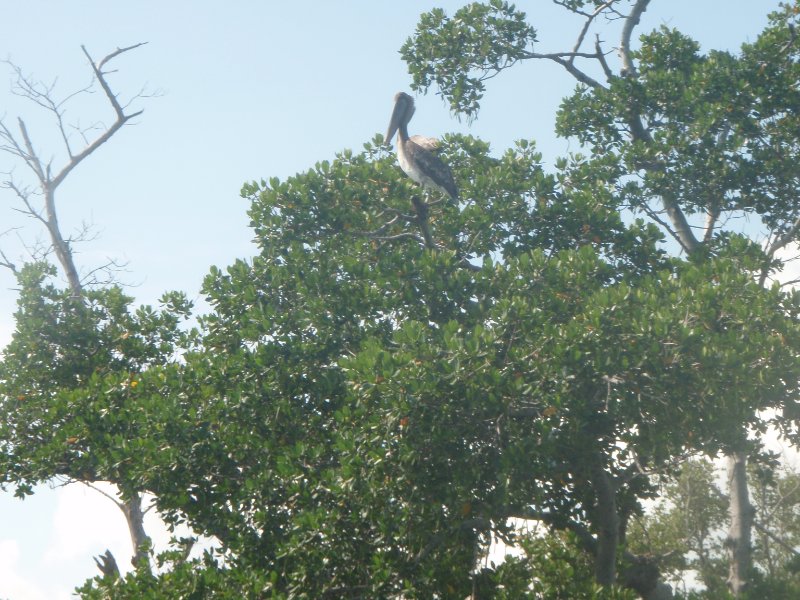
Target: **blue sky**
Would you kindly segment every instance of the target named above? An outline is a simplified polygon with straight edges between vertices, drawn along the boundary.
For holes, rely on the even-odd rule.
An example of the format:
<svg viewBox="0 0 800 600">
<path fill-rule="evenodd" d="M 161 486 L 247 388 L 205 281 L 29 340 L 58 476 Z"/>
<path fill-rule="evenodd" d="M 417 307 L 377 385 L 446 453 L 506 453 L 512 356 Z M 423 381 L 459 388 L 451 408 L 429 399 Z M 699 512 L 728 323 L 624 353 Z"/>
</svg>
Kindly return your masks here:
<svg viewBox="0 0 800 600">
<path fill-rule="evenodd" d="M 124 2 L 31 0 L 4 3 L 0 28 L 0 58 L 9 58 L 40 80 L 57 80 L 56 96 L 84 86 L 90 75 L 80 48 L 83 43 L 96 59 L 117 47 L 145 41 L 149 44 L 119 58 L 111 82 L 124 100 L 145 86 L 159 95 L 134 104 L 146 112 L 74 172 L 59 190 L 58 201 L 63 228 L 71 232 L 83 222 L 91 223 L 99 238 L 78 248 L 80 265 L 87 270 L 110 258 L 128 263 L 119 278 L 139 301 L 152 303 L 166 290 L 179 289 L 198 299 L 201 282 L 211 265 L 223 266 L 253 254 L 245 201 L 238 197 L 243 182 L 273 176 L 285 178 L 348 147 L 356 150 L 387 126 L 395 91 L 408 90 L 409 78 L 397 51 L 414 29 L 419 13 L 440 5 L 452 14 L 463 2 L 403 1 L 190 2 L 186 0 Z M 0 494 L 0 598 L 68 598 L 71 589 L 96 571 L 90 558 L 111 546 L 123 564 L 127 541 L 123 518 L 108 500 L 74 485 L 66 490 L 46 489 L 24 502 Z M 574 81 L 553 64 L 524 64 L 491 81 L 479 119 L 471 125 L 453 118 L 435 93 L 419 98 L 411 132 L 438 136 L 447 132 L 467 132 L 489 141 L 497 154 L 519 138 L 535 139 L 547 163 L 575 146 L 553 136 L 553 116 L 560 99 L 574 87 Z M 752 41 L 766 23 L 766 13 L 778 6 L 777 0 L 654 0 L 639 31 L 665 25 L 678 28 L 699 40 L 704 48 L 736 49 L 742 41 Z M 580 25 L 548 0 L 517 1 L 539 33 L 539 52 L 569 49 Z M 7 93 L 10 72 L 0 66 L 0 112 L 12 125 L 17 115 L 25 117 L 39 151 L 59 165 L 63 159 L 47 117 Z M 0 189 L 0 232 L 19 226 L 17 233 L 0 238 L 0 245 L 12 259 L 25 255 L 18 236 L 31 245 L 44 235 L 31 220 L 14 213 L 14 198 Z M 84 125 L 113 119 L 98 93 L 71 103 L 66 120 Z M 9 273 L 0 269 L 0 346 L 7 342 L 13 329 L 14 283 Z M 10 157 L 0 154 L 0 172 L 13 168 Z M 612 49 L 617 37 L 608 32 L 606 47 Z M 28 175 L 17 165 L 14 175 L 23 181 Z"/>
</svg>

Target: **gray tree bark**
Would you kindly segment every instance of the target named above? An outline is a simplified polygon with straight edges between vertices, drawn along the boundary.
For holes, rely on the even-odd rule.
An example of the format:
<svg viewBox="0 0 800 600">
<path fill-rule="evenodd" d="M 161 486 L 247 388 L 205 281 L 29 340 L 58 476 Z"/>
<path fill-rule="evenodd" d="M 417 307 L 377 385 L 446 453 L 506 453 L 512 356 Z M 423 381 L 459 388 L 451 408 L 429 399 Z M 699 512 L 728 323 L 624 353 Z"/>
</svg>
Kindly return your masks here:
<svg viewBox="0 0 800 600">
<path fill-rule="evenodd" d="M 598 522 L 597 541 L 595 560 L 595 581 L 605 587 L 609 587 L 616 582 L 616 565 L 620 523 L 616 503 L 616 491 L 612 479 L 600 464 L 593 469 L 592 484 L 595 492 L 597 521 Z"/>
<path fill-rule="evenodd" d="M 144 528 L 144 512 L 142 509 L 142 499 L 141 494 L 135 493 L 132 498 L 125 502 L 120 504 L 120 508 L 125 516 L 128 526 L 134 551 L 132 562 L 133 566 L 137 568 L 144 566 L 149 566 L 149 552 L 151 541 Z"/>
<path fill-rule="evenodd" d="M 730 496 L 729 505 L 729 513 L 730 523 L 726 543 L 729 559 L 729 573 L 727 582 L 730 590 L 734 597 L 740 597 L 747 588 L 752 567 L 752 555 L 751 538 L 754 515 L 754 507 L 750 504 L 746 471 L 747 455 L 744 451 L 737 451 L 728 456 L 728 484 Z"/>
</svg>

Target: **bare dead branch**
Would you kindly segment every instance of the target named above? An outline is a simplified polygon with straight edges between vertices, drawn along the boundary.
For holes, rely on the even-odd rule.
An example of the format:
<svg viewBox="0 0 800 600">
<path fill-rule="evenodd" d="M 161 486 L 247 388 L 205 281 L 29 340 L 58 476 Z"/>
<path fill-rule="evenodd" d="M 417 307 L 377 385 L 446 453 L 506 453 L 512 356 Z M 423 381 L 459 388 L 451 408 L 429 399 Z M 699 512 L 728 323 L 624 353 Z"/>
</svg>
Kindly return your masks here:
<svg viewBox="0 0 800 600">
<path fill-rule="evenodd" d="M 116 116 L 114 123 L 90 141 L 87 132 L 98 127 L 97 123 L 86 129 L 75 127 L 86 145 L 77 154 L 73 151 L 64 117 L 64 106 L 69 99 L 82 92 L 90 93 L 92 85 L 86 86 L 68 95 L 62 100 L 55 100 L 54 91 L 57 79 L 50 85 L 35 81 L 24 75 L 21 69 L 8 61 L 17 76 L 13 93 L 31 101 L 54 115 L 59 133 L 69 158 L 54 177 L 49 163 L 45 164 L 36 151 L 23 118 L 17 118 L 19 133 L 13 133 L 0 118 L 0 149 L 22 160 L 35 174 L 44 205 L 43 211 L 33 206 L 29 192 L 16 184 L 10 176 L 2 185 L 13 191 L 22 202 L 22 212 L 38 220 L 45 226 L 51 241 L 51 246 L 65 273 L 73 294 L 77 297 L 81 296 L 83 283 L 76 267 L 71 243 L 74 239 L 64 237 L 59 226 L 55 198 L 56 190 L 73 169 L 105 143 L 124 125 L 144 111 L 125 113 L 130 101 L 123 107 L 109 85 L 104 68 L 113 59 L 123 53 L 139 47 L 142 43 L 116 50 L 105 56 L 99 63 L 95 63 L 84 45 L 80 47 L 90 62 L 94 79 L 100 85 Z M 114 262 L 109 262 L 98 269 L 108 269 Z M 143 88 L 131 101 L 144 95 Z M 88 277 L 93 278 L 98 270 L 93 270 Z"/>
<path fill-rule="evenodd" d="M 108 285 L 120 280 L 114 275 L 124 271 L 128 264 L 127 262 L 121 262 L 108 257 L 105 263 L 92 269 L 83 276 L 81 282 L 84 287 L 89 286 Z M 96 275 L 102 273 L 106 273 L 105 277 L 101 278 Z"/>
<path fill-rule="evenodd" d="M 600 37 L 597 33 L 595 43 L 595 50 L 597 57 L 597 59 L 600 64 L 606 77 L 608 81 L 613 77 L 613 73 L 610 68 L 605 58 L 605 54 L 602 50 Z"/>
<path fill-rule="evenodd" d="M 605 87 L 599 82 L 575 66 L 573 62 L 575 57 L 592 58 L 597 59 L 596 54 L 590 53 L 560 52 L 562 53 L 538 53 L 530 52 L 525 55 L 525 58 L 550 60 L 562 66 L 578 81 L 590 87 L 597 88 Z"/>
<path fill-rule="evenodd" d="M 16 80 L 12 88 L 11 92 L 16 95 L 29 100 L 53 114 L 57 122 L 57 126 L 68 155 L 72 158 L 72 151 L 67 133 L 67 128 L 65 123 L 63 106 L 76 96 L 85 93 L 91 93 L 93 80 L 87 85 L 68 94 L 58 101 L 54 99 L 53 94 L 58 78 L 54 79 L 52 84 L 48 86 L 40 82 L 34 81 L 24 74 L 21 68 L 9 60 L 3 62 L 9 66 L 16 76 Z"/>
<path fill-rule="evenodd" d="M 562 0 L 553 0 L 553 3 L 564 8 L 573 13 L 587 18 L 594 18 L 593 13 L 590 13 L 573 6 L 571 6 L 566 2 Z M 620 0 L 611 0 L 605 3 L 602 8 L 604 9 L 609 8 Z M 595 11 L 599 13 L 600 11 Z"/>
<path fill-rule="evenodd" d="M 754 520 L 753 525 L 756 529 L 771 539 L 794 556 L 800 556 L 800 553 L 790 544 L 769 530 L 760 523 Z"/>
<path fill-rule="evenodd" d="M 10 260 L 2 249 L 0 249 L 0 266 L 9 270 L 16 275 L 18 272 L 16 265 Z"/>
<path fill-rule="evenodd" d="M 584 25 L 579 34 L 573 49 L 574 54 L 578 52 L 595 18 L 609 7 L 614 4 L 616 0 L 609 0 L 609 1 L 597 7 L 593 14 L 585 13 L 586 19 Z"/>
<path fill-rule="evenodd" d="M 769 246 L 766 251 L 768 257 L 772 259 L 779 250 L 783 248 L 795 239 L 800 228 L 800 216 L 798 216 L 792 224 L 773 242 Z"/>
<path fill-rule="evenodd" d="M 113 555 L 109 549 L 107 549 L 104 554 L 97 557 L 93 557 L 98 568 L 105 578 L 118 579 L 120 576 L 120 571 Z"/>
<path fill-rule="evenodd" d="M 631 76 L 636 76 L 637 72 L 636 68 L 631 56 L 630 42 L 634 28 L 639 24 L 642 15 L 648 7 L 650 0 L 637 0 L 630 14 L 625 20 L 622 32 L 619 54 L 622 64 L 623 71 Z"/>
<path fill-rule="evenodd" d="M 96 64 L 84 45 L 80 47 L 89 61 L 97 79 L 104 91 L 109 101 L 112 105 L 119 119 L 124 119 L 125 115 L 122 106 L 120 105 L 116 96 L 111 89 L 110 86 L 106 80 L 105 75 L 109 73 L 102 70 L 103 66 L 111 60 L 125 52 L 132 50 L 147 43 L 145 42 L 118 49 L 104 57 L 99 63 Z M 135 114 L 126 118 L 132 118 Z"/>
<path fill-rule="evenodd" d="M 25 124 L 22 118 L 18 118 L 18 125 L 25 144 L 26 156 L 26 160 L 34 171 L 37 174 L 41 181 L 45 181 L 46 174 L 41 162 L 34 149 Z"/>
<path fill-rule="evenodd" d="M 98 69 L 102 69 L 104 65 L 117 56 L 123 53 L 137 48 L 147 44 L 149 42 L 142 42 L 126 47 L 122 48 L 118 48 L 103 58 L 97 66 Z M 91 59 L 87 52 L 87 57 Z"/>
<path fill-rule="evenodd" d="M 671 235 L 681 246 L 684 251 L 688 251 L 681 240 L 681 236 L 672 228 L 668 222 L 661 218 L 659 213 L 646 205 L 638 207 L 641 210 L 651 219 L 655 222 Z"/>
<path fill-rule="evenodd" d="M 800 284 L 800 278 L 797 278 L 783 282 L 780 283 L 781 290 L 782 289 L 787 288 L 789 289 L 794 288 L 799 282 Z"/>
<path fill-rule="evenodd" d="M 143 110 L 128 114 L 125 113 L 116 96 L 111 89 L 105 77 L 106 73 L 102 71 L 102 66 L 120 54 L 136 48 L 145 44 L 146 42 L 123 48 L 119 48 L 102 59 L 99 64 L 95 63 L 83 44 L 81 48 L 85 55 L 89 60 L 97 80 L 114 110 L 118 119 L 102 134 L 80 152 L 70 157 L 69 161 L 55 177 L 49 182 L 51 189 L 55 190 L 58 186 L 74 168 L 106 142 L 123 126 L 131 119 L 142 114 Z"/>
<path fill-rule="evenodd" d="M 25 144 L 20 143 L 17 137 L 8 127 L 2 119 L 0 119 L 0 139 L 3 143 L 0 146 L 0 150 L 19 158 L 33 171 L 40 183 L 45 172 L 37 156 L 33 152 L 33 148 L 29 138 L 24 140 Z M 27 137 L 27 132 L 23 122 L 19 118 L 20 127 L 23 132 L 23 138 Z"/>
<path fill-rule="evenodd" d="M 131 104 L 137 100 L 144 99 L 154 98 L 163 96 L 163 92 L 159 89 L 157 89 L 152 92 L 147 92 L 148 87 L 145 83 L 136 94 L 132 95 L 130 99 L 122 106 L 123 110 L 126 110 Z"/>
<path fill-rule="evenodd" d="M 553 60 L 557 58 L 567 58 L 568 62 L 572 62 L 575 58 L 585 58 L 596 59 L 597 57 L 595 53 L 568 51 L 570 52 L 540 53 L 529 53 L 529 57 L 533 58 Z"/>
<path fill-rule="evenodd" d="M 0 187 L 13 191 L 23 204 L 25 208 L 23 209 L 15 209 L 25 215 L 36 219 L 46 226 L 47 225 L 47 221 L 40 211 L 34 208 L 30 200 L 31 193 L 26 189 L 21 188 L 10 178 L 0 184 Z"/>
<path fill-rule="evenodd" d="M 115 497 L 101 489 L 95 485 L 91 482 L 80 480 L 72 480 L 75 482 L 79 482 L 104 496 L 113 502 L 118 508 L 123 509 L 124 503 L 120 501 Z"/>
<path fill-rule="evenodd" d="M 721 212 L 719 208 L 707 209 L 706 223 L 704 227 L 703 242 L 706 243 L 710 241 L 713 235 L 713 233 Z"/>
<path fill-rule="evenodd" d="M 92 124 L 87 127 L 81 127 L 80 122 L 78 122 L 75 124 L 70 126 L 81 138 L 84 144 L 88 146 L 91 142 L 87 134 L 94 131 L 102 130 L 105 126 L 100 122 L 96 122 Z M 70 158 L 74 157 L 70 153 Z"/>
</svg>

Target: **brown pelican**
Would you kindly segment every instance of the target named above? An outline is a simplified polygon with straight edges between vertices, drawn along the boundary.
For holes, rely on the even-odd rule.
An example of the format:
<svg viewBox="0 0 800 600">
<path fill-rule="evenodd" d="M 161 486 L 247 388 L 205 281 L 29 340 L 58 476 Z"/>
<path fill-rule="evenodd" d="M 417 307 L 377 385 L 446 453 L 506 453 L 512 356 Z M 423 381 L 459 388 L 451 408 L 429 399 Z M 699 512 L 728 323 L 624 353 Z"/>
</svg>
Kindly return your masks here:
<svg viewBox="0 0 800 600">
<path fill-rule="evenodd" d="M 454 199 L 458 199 L 458 192 L 449 167 L 442 162 L 434 152 L 438 143 L 435 139 L 422 136 L 409 137 L 407 127 L 414 113 L 415 109 L 413 98 L 404 92 L 400 92 L 395 95 L 395 105 L 385 140 L 389 144 L 396 131 L 398 135 L 397 151 L 399 164 L 404 172 L 413 180 L 425 188 L 437 190 L 448 195 Z"/>
</svg>

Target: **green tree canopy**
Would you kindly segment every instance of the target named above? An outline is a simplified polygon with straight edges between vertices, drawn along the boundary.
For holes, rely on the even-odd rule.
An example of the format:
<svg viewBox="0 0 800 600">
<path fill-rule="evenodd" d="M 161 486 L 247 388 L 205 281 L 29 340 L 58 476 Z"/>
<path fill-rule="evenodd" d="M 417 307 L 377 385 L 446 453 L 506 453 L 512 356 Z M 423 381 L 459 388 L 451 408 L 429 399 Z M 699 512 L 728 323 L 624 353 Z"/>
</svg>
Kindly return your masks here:
<svg viewBox="0 0 800 600">
<path fill-rule="evenodd" d="M 446 136 L 442 149 L 462 191 L 460 204 L 425 194 L 403 175 L 380 138 L 282 181 L 274 178 L 243 186 L 259 254 L 210 271 L 203 288 L 212 310 L 201 319 L 197 335 L 179 332 L 190 306 L 180 294 L 166 296 L 162 310 L 134 309 L 117 288 L 86 292 L 85 303 L 51 285 L 42 266 L 23 271 L 18 330 L 0 371 L 0 401 L 15 417 L 0 427 L 8 483 L 24 485 L 63 473 L 76 478 L 90 472 L 130 490 L 151 492 L 169 525 L 186 524 L 220 544 L 201 558 L 188 561 L 182 546 L 159 558 L 172 569 L 155 574 L 142 569 L 120 581 L 100 577 L 81 589 L 86 597 L 249 597 L 304 598 L 463 598 L 469 594 L 540 593 L 546 597 L 657 597 L 659 562 L 627 542 L 628 524 L 659 491 L 649 476 L 668 472 L 690 454 L 712 455 L 747 445 L 747 429 L 764 429 L 760 411 L 797 402 L 800 295 L 765 284 L 777 251 L 796 237 L 789 158 L 770 150 L 793 120 L 788 94 L 771 106 L 769 93 L 788 84 L 794 63 L 777 63 L 774 80 L 763 79 L 757 56 L 788 42 L 788 10 L 743 55 L 699 54 L 692 41 L 667 29 L 646 36 L 635 53 L 623 32 L 624 73 L 612 74 L 602 53 L 534 54 L 534 30 L 513 6 L 497 1 L 466 6 L 451 19 L 439 10 L 423 16 L 416 35 L 403 49 L 419 87 L 437 84 L 457 109 L 474 115 L 486 78 L 523 59 L 542 58 L 562 63 L 583 84 L 563 105 L 558 127 L 588 145 L 590 157 L 571 156 L 546 173 L 532 142 L 522 141 L 497 156 L 486 143 L 467 136 Z M 528 556 L 499 567 L 477 568 L 492 538 L 515 540 L 511 517 L 541 521 L 554 535 L 525 541 Z M 725 211 L 759 214 L 773 237 L 766 250 L 740 234 L 717 227 Z M 608 80 L 602 84 L 575 66 L 577 57 L 595 60 Z M 685 247 L 685 257 L 669 257 L 662 249 L 664 231 Z M 606 10 L 613 2 L 561 2 L 570 11 Z M 703 211 L 710 220 L 698 240 L 688 222 Z M 730 91 L 733 84 L 751 85 L 752 97 Z M 638 0 L 627 22 L 634 23 L 647 3 Z M 755 114 L 754 102 L 773 107 Z"/>
<path fill-rule="evenodd" d="M 492 535 L 512 538 L 509 516 L 536 518 L 575 535 L 590 556 L 600 556 L 609 536 L 616 558 L 616 537 L 603 529 L 609 517 L 624 523 L 654 491 L 643 472 L 664 467 L 686 452 L 713 452 L 729 442 L 730 424 L 795 392 L 795 354 L 797 298 L 753 283 L 739 257 L 696 262 L 669 261 L 655 248 L 660 236 L 640 223 L 623 224 L 610 187 L 580 160 L 546 176 L 527 143 L 493 160 L 485 145 L 469 138 L 451 138 L 447 150 L 467 202 L 461 206 L 432 202 L 425 220 L 413 210 L 416 190 L 379 146 L 368 145 L 362 154 L 346 153 L 295 177 L 245 186 L 260 254 L 210 274 L 204 287 L 214 310 L 203 318 L 201 348 L 189 354 L 169 406 L 182 406 L 187 429 L 148 446 L 154 453 L 141 453 L 140 486 L 155 493 L 163 513 L 221 541 L 228 567 L 277 597 L 389 596 L 393 595 L 463 597 L 478 580 L 469 575 Z M 429 249 L 419 232 L 425 226 L 437 245 Z M 147 395 L 158 378 L 143 379 L 141 393 Z"/>
</svg>

